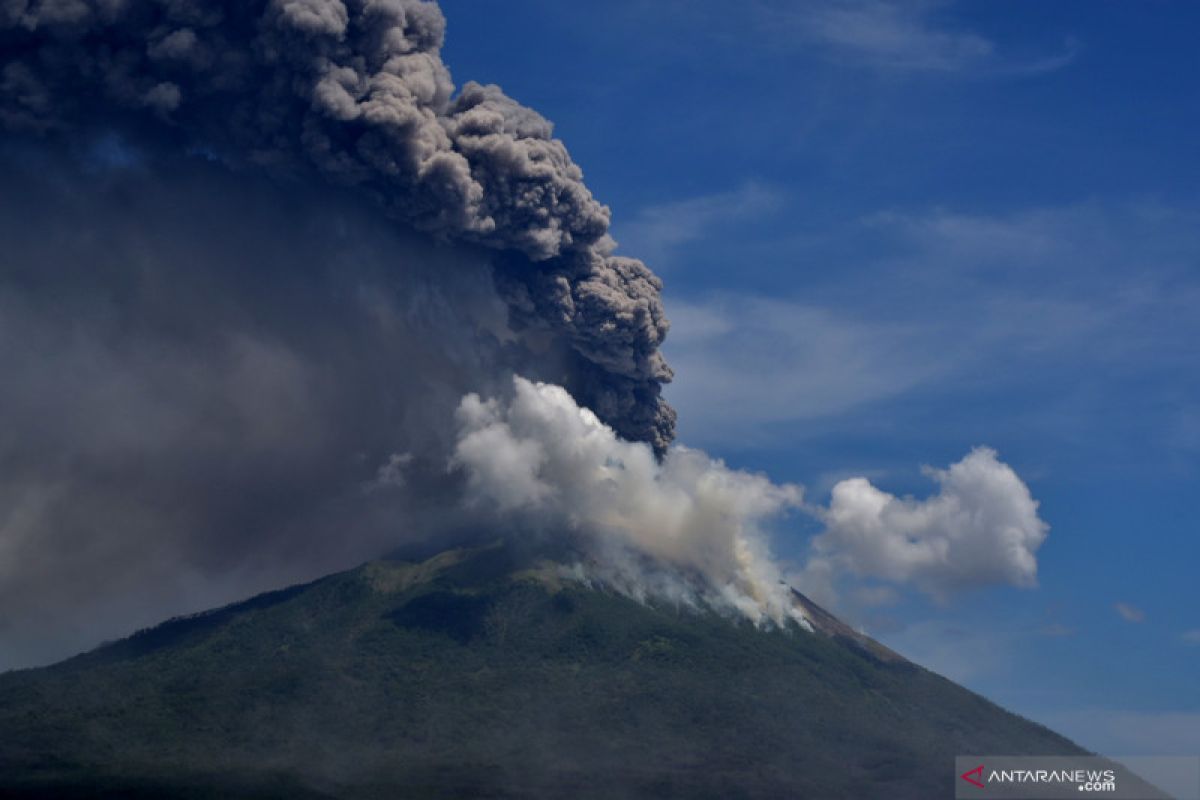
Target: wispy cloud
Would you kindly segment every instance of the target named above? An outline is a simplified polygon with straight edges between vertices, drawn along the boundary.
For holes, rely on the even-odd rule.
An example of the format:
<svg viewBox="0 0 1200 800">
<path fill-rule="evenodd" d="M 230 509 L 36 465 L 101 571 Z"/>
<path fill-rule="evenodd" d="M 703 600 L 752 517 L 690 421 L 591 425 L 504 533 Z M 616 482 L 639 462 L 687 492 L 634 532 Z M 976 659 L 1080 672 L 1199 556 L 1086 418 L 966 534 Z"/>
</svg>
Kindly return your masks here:
<svg viewBox="0 0 1200 800">
<path fill-rule="evenodd" d="M 752 218 L 771 214 L 781 206 L 784 196 L 780 191 L 757 182 L 749 182 L 731 191 L 706 194 L 644 207 L 631 221 L 614 228 L 623 252 L 635 253 L 659 270 L 670 266 L 678 248 L 703 239 L 710 234 Z"/>
<path fill-rule="evenodd" d="M 938 374 L 945 366 L 938 358 L 922 358 L 932 332 L 921 322 L 893 323 L 864 319 L 795 301 L 738 295 L 718 295 L 696 304 L 677 302 L 669 307 L 673 326 L 666 351 L 678 374 L 668 393 L 692 428 L 709 431 L 706 440 L 753 437 L 763 424 L 823 417 L 893 396 Z"/>
<path fill-rule="evenodd" d="M 833 2 L 811 9 L 806 19 L 792 18 L 807 27 L 813 36 L 845 54 L 856 56 L 880 67 L 917 70 L 956 70 L 992 56 L 996 49 L 993 42 L 973 32 L 937 28 L 930 18 L 929 8 L 924 4 L 876 2 Z M 804 11 L 792 11 L 794 16 Z"/>
<path fill-rule="evenodd" d="M 873 214 L 820 240 L 800 239 L 760 247 L 754 257 L 774 259 L 785 270 L 793 263 L 825 266 L 801 270 L 792 296 L 719 293 L 667 301 L 673 327 L 665 347 L 679 375 L 669 392 L 690 429 L 686 435 L 711 443 L 746 439 L 776 423 L 845 417 L 916 391 L 941 393 L 1033 391 L 1069 373 L 1084 381 L 1090 375 L 1138 377 L 1169 376 L 1177 392 L 1154 401 L 1179 413 L 1155 416 L 1172 426 L 1160 436 L 1178 448 L 1196 440 L 1195 402 L 1178 378 L 1192 362 L 1200 324 L 1194 313 L 1200 294 L 1194 266 L 1200 255 L 1198 214 L 1150 204 L 1111 206 L 1085 204 L 1000 215 L 974 215 L 945 211 Z M 1089 415 L 1104 414 L 1106 397 L 1062 395 L 1062 410 L 1044 404 L 1030 411 L 1061 439 L 1090 435 Z"/>
<path fill-rule="evenodd" d="M 1006 215 L 972 215 L 938 210 L 925 214 L 878 214 L 863 220 L 899 251 L 883 267 L 953 302 L 977 323 L 971 327 L 987 341 L 1004 341 L 1006 346 L 1030 353 L 1074 353 L 1093 363 L 1187 362 L 1194 357 L 1188 333 L 1200 333 L 1193 310 L 1200 297 L 1194 266 L 1200 255 L 1199 214 L 1146 203 L 1105 206 L 1091 204 L 1033 209 Z"/>
<path fill-rule="evenodd" d="M 1184 643 L 1189 645 L 1200 646 L 1200 628 L 1188 630 L 1180 634 L 1180 640 Z"/>
<path fill-rule="evenodd" d="M 968 73 L 1003 76 L 1033 75 L 1057 70 L 1073 62 L 1080 49 L 1079 42 L 1069 37 L 1060 52 L 1031 56 L 1018 56 L 1003 52 L 996 42 L 979 32 L 956 26 L 940 18 L 948 2 L 873 0 L 833 0 L 801 4 L 771 0 L 757 0 L 753 6 L 762 29 L 773 36 L 818 45 L 827 57 L 843 62 L 889 72 Z"/>
<path fill-rule="evenodd" d="M 1123 602 L 1118 602 L 1114 604 L 1114 609 L 1123 620 L 1130 623 L 1139 624 L 1145 621 L 1145 615 L 1143 611 L 1138 608 Z"/>
<path fill-rule="evenodd" d="M 1083 50 L 1082 42 L 1074 36 L 1067 36 L 1060 50 L 1051 54 L 1022 59 L 1008 59 L 992 65 L 984 74 L 999 77 L 1030 77 L 1055 72 L 1070 65 L 1079 57 Z"/>
</svg>

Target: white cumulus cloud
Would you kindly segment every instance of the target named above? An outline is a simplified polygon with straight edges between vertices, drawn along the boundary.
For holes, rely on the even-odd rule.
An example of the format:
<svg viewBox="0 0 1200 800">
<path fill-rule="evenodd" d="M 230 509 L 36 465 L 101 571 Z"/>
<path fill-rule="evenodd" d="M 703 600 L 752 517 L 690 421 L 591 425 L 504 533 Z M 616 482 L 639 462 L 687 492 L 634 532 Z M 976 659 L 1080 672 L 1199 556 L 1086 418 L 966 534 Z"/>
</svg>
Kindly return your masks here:
<svg viewBox="0 0 1200 800">
<path fill-rule="evenodd" d="M 816 511 L 827 527 L 813 542 L 813 555 L 804 572 L 821 583 L 844 573 L 914 586 L 939 599 L 955 591 L 994 584 L 1010 584 L 1022 588 L 1037 584 L 1037 552 L 1050 528 L 1038 515 L 1038 504 L 1021 478 L 990 449 L 980 446 L 946 470 L 926 468 L 925 473 L 939 485 L 937 493 L 924 500 L 894 496 L 862 478 L 845 479 L 834 486 L 829 506 Z"/>
</svg>

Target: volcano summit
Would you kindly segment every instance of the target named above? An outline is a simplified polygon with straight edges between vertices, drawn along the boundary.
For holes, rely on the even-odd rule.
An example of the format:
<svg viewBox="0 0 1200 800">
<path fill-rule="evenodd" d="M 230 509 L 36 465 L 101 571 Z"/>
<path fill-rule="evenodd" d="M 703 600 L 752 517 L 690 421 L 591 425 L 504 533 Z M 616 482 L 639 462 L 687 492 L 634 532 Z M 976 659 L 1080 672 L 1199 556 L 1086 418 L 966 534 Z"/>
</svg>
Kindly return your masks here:
<svg viewBox="0 0 1200 800">
<path fill-rule="evenodd" d="M 423 560 L 385 560 L 221 609 L 166 623 L 54 666 L 0 675 L 0 796 L 18 798 L 147 797 L 375 798 L 472 797 L 690 798 L 875 797 L 918 800 L 952 795 L 954 755 L 966 752 L 1080 755 L 1074 744 L 923 669 L 843 625 L 800 595 L 795 606 L 811 624 L 756 627 L 739 614 L 637 601 L 578 581 L 559 553 L 499 541 L 493 545 L 445 551 Z"/>
</svg>

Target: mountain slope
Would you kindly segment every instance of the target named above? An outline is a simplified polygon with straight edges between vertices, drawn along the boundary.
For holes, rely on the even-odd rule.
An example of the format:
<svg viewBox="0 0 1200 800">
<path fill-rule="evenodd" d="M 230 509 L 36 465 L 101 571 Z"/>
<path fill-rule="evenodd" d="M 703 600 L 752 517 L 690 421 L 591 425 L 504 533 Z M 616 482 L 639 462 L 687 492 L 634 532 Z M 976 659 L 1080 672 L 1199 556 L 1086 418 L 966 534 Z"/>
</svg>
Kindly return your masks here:
<svg viewBox="0 0 1200 800">
<path fill-rule="evenodd" d="M 906 661 L 846 627 L 802 597 L 818 632 L 765 630 L 715 614 L 648 605 L 558 578 L 554 568 L 501 546 L 446 551 L 422 563 L 382 561 L 196 617 L 177 620 L 48 668 L 0 675 L 0 797 L 679 797 L 684 798 L 849 797 L 925 798 L 952 795 L 955 753 L 1080 753 L 1070 742 Z"/>
</svg>

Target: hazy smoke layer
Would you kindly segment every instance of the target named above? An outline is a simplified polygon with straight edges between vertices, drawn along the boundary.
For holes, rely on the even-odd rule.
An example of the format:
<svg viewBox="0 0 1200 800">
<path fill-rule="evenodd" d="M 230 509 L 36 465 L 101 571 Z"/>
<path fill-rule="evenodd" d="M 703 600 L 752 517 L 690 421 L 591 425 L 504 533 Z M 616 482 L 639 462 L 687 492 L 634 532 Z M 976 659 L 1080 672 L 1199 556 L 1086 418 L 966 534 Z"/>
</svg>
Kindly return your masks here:
<svg viewBox="0 0 1200 800">
<path fill-rule="evenodd" d="M 627 438 L 648 441 L 661 452 L 673 437 L 674 415 L 659 394 L 670 373 L 657 348 L 668 330 L 657 279 L 640 261 L 612 255 L 608 209 L 593 198 L 571 158 L 545 118 L 505 96 L 498 87 L 467 83 L 458 94 L 439 56 L 445 22 L 436 4 L 414 0 L 63 0 L 0 2 L 0 121 L 6 128 L 66 137 L 114 127 L 180 152 L 200 153 L 238 167 L 256 167 L 296 178 L 312 172 L 376 199 L 393 218 L 442 238 L 476 243 L 505 253 L 497 280 L 517 325 L 545 330 L 569 343 L 576 358 L 563 371 L 570 390 Z"/>
<path fill-rule="evenodd" d="M 476 394 L 466 395 L 458 409 L 460 431 L 454 461 L 466 470 L 471 495 L 494 504 L 503 512 L 526 516 L 529 524 L 590 534 L 594 562 L 583 566 L 585 576 L 638 596 L 653 593 L 686 602 L 701 602 L 738 609 L 756 621 L 804 621 L 767 550 L 762 523 L 802 504 L 800 487 L 774 484 L 763 476 L 734 470 L 698 451 L 675 445 L 659 463 L 647 445 L 624 441 L 590 411 L 577 405 L 561 387 L 516 378 L 512 400 L 482 399 Z M 672 573 L 647 571 L 639 553 L 678 568 Z"/>
<path fill-rule="evenodd" d="M 492 289 L 487 254 L 464 246 L 450 248 L 396 228 L 371 203 L 329 188 L 281 187 L 204 162 L 145 161 L 129 151 L 76 165 L 60 153 L 42 148 L 0 154 L 0 419 L 0 667 L 54 657 L 183 611 L 196 610 L 374 558 L 402 542 L 471 524 L 460 510 L 461 487 L 445 466 L 455 433 L 453 411 L 464 392 L 510 384 L 507 369 L 555 377 L 570 354 L 540 341 L 528 342 L 508 328 L 506 306 Z"/>
</svg>

